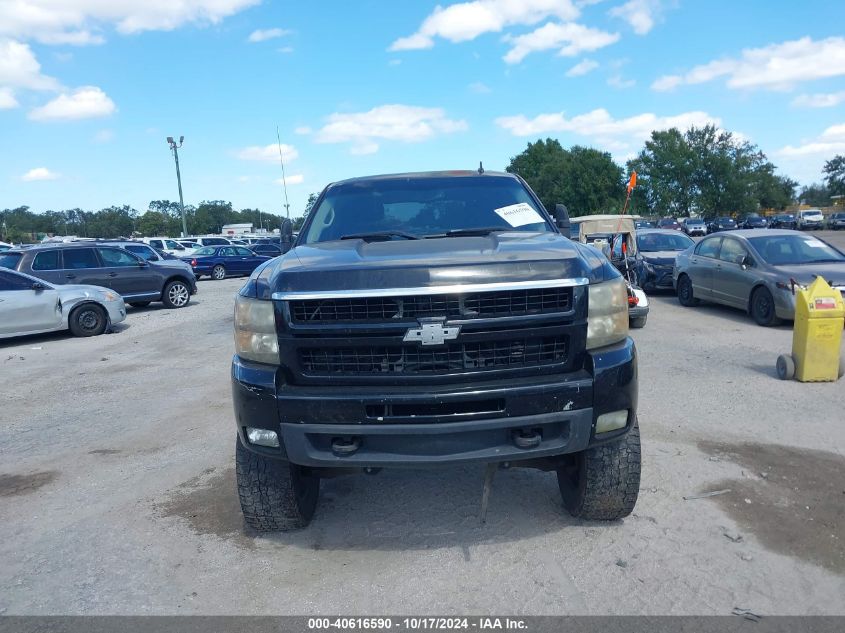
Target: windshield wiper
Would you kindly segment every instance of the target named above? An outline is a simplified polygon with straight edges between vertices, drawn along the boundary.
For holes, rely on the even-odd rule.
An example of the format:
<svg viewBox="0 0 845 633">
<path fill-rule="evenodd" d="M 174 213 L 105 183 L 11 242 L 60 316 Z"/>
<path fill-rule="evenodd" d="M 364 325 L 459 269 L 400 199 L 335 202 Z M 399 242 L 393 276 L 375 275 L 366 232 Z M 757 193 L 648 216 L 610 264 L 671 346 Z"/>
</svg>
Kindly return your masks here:
<svg viewBox="0 0 845 633">
<path fill-rule="evenodd" d="M 421 238 L 416 235 L 407 232 L 395 230 L 365 233 L 361 233 L 345 235 L 339 239 L 344 240 L 358 239 L 367 240 L 377 240 L 382 239 L 387 240 L 393 237 L 398 237 L 411 240 L 416 240 Z"/>
<path fill-rule="evenodd" d="M 445 233 L 426 235 L 422 237 L 425 239 L 432 239 L 448 237 L 473 236 L 485 236 L 495 232 L 504 232 L 512 230 L 512 229 L 505 227 L 498 226 L 496 227 L 478 227 L 454 229 L 446 231 Z"/>
</svg>

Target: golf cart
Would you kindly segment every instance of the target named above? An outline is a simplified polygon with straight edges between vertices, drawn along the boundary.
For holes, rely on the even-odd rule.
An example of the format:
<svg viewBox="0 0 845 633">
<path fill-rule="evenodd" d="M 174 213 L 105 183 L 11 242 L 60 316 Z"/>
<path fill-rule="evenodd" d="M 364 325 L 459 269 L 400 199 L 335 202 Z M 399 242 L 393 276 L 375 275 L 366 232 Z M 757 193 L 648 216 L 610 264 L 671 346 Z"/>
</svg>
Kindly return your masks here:
<svg viewBox="0 0 845 633">
<path fill-rule="evenodd" d="M 626 279 L 628 290 L 629 312 L 629 323 L 631 328 L 641 328 L 645 326 L 649 310 L 648 299 L 645 293 L 639 286 L 635 266 L 637 250 L 635 222 L 635 217 L 631 215 L 590 215 L 570 219 L 572 239 L 592 246 L 604 254 Z"/>
</svg>

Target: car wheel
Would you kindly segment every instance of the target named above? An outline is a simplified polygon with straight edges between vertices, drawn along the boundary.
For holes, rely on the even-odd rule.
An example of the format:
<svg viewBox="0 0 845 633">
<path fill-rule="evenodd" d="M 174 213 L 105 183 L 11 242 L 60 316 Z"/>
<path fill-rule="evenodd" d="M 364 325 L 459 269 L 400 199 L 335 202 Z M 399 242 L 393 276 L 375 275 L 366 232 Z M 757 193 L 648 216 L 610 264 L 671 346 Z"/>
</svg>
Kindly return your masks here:
<svg viewBox="0 0 845 633">
<path fill-rule="evenodd" d="M 680 304 L 686 307 L 693 307 L 699 304 L 699 300 L 693 297 L 693 287 L 690 278 L 684 274 L 679 277 L 677 284 L 677 293 Z"/>
<path fill-rule="evenodd" d="M 629 324 L 630 328 L 635 329 L 640 329 L 645 327 L 647 320 L 647 316 L 640 317 L 630 318 Z"/>
<path fill-rule="evenodd" d="M 106 329 L 108 325 L 108 318 L 106 312 L 101 306 L 94 304 L 85 304 L 74 309 L 69 316 L 69 329 L 74 336 L 85 337 L 96 336 L 102 334 Z"/>
<path fill-rule="evenodd" d="M 754 290 L 751 296 L 750 303 L 750 310 L 752 318 L 756 321 L 758 325 L 769 327 L 780 323 L 780 319 L 776 316 L 774 300 L 770 291 L 766 288 L 761 286 Z"/>
<path fill-rule="evenodd" d="M 215 280 L 223 280 L 226 275 L 226 271 L 223 265 L 217 265 L 213 268 L 211 277 Z"/>
<path fill-rule="evenodd" d="M 165 285 L 162 295 L 162 302 L 168 308 L 181 308 L 186 306 L 190 300 L 190 289 L 185 282 L 178 280 L 174 280 Z"/>
<path fill-rule="evenodd" d="M 152 302 L 148 301 L 142 301 L 138 302 L 130 302 L 129 305 L 133 307 L 140 308 L 147 307 Z"/>
<path fill-rule="evenodd" d="M 558 483 L 565 508 L 572 516 L 592 520 L 616 520 L 629 515 L 633 510 L 637 500 L 640 483 L 641 463 L 640 435 L 636 418 L 631 430 L 619 440 L 598 446 L 566 457 L 566 462 L 557 469 Z"/>
<path fill-rule="evenodd" d="M 258 531 L 287 531 L 306 527 L 313 517 L 319 495 L 320 479 L 305 471 L 302 467 L 254 453 L 243 446 L 239 437 L 236 441 L 236 474 L 238 495 L 245 522 L 250 527 Z"/>
</svg>

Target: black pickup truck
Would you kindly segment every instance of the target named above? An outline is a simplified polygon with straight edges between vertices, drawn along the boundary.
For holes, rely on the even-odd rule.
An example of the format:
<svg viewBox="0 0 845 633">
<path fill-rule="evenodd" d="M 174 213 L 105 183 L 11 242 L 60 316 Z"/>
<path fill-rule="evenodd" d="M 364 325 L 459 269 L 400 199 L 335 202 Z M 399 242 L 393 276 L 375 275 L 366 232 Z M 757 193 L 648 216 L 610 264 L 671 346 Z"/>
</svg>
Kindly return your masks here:
<svg viewBox="0 0 845 633">
<path fill-rule="evenodd" d="M 315 512 L 321 478 L 354 472 L 373 473 L 384 467 L 414 468 L 473 462 L 556 471 L 565 508 L 577 518 L 612 520 L 629 515 L 637 499 L 640 475 L 636 348 L 628 333 L 628 305 L 625 283 L 618 271 L 592 248 L 569 241 L 566 209 L 560 204 L 551 216 L 525 182 L 516 175 L 478 170 L 391 175 L 353 179 L 329 185 L 320 195 L 291 250 L 256 269 L 237 296 L 235 308 L 235 354 L 232 365 L 238 495 L 247 525 L 258 530 L 284 530 L 305 527 Z"/>
</svg>

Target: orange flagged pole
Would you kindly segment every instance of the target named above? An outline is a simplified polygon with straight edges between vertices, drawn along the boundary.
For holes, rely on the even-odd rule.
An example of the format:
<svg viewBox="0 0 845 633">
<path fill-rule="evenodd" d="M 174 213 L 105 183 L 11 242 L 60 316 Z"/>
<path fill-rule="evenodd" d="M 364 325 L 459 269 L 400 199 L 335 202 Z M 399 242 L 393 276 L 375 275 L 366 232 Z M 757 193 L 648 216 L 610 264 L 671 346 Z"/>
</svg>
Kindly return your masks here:
<svg viewBox="0 0 845 633">
<path fill-rule="evenodd" d="M 633 190 L 636 186 L 637 182 L 637 172 L 633 171 L 630 177 L 627 187 L 627 193 L 625 202 L 622 213 L 623 215 L 626 213 L 629 203 L 631 195 Z"/>
</svg>

